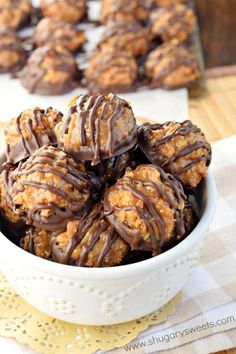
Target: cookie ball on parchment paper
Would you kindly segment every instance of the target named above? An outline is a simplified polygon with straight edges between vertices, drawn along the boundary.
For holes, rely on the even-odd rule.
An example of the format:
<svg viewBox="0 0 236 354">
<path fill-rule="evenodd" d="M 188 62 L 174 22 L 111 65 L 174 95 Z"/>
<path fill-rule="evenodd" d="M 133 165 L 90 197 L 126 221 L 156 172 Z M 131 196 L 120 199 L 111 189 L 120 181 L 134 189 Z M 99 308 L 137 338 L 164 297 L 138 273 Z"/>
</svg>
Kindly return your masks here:
<svg viewBox="0 0 236 354">
<path fill-rule="evenodd" d="M 85 75 L 89 92 L 93 94 L 98 93 L 107 93 L 111 92 L 115 93 L 132 91 L 132 89 L 135 85 L 138 73 L 138 66 L 136 61 L 134 57 L 128 51 L 124 50 L 120 50 L 106 46 L 102 47 L 104 48 L 98 49 L 91 53 L 88 59 L 88 67 L 85 73 Z"/>
<path fill-rule="evenodd" d="M 38 48 L 32 53 L 28 60 L 26 65 L 19 74 L 19 77 L 23 86 L 31 93 L 36 93 L 44 95 L 59 95 L 67 93 L 76 87 L 79 76 L 78 67 L 74 56 L 68 51 L 62 47 L 57 45 L 47 45 Z"/>
<path fill-rule="evenodd" d="M 177 4 L 166 8 L 160 8 L 152 12 L 151 15 L 150 33 L 152 38 L 160 39 L 161 41 L 166 42 L 172 41 L 176 44 L 180 44 L 183 43 L 190 38 L 194 30 L 195 25 L 196 21 L 195 15 L 192 9 L 185 6 L 181 4 Z"/>
<path fill-rule="evenodd" d="M 26 52 L 23 47 L 19 37 L 17 35 L 14 31 L 10 30 L 3 29 L 1 30 L 0 28 L 0 73 L 16 72 L 16 71 L 20 70 L 25 63 L 27 58 L 27 56 Z"/>
<path fill-rule="evenodd" d="M 77 52 L 86 41 L 86 37 L 84 31 L 77 29 L 76 25 L 54 18 L 47 18 L 43 18 L 37 25 L 35 29 L 34 36 L 34 42 L 37 47 L 43 46 L 48 44 L 53 45 L 60 45 L 71 52 Z"/>
<path fill-rule="evenodd" d="M 145 73 L 151 87 L 162 87 L 168 89 L 175 89 L 181 87 L 189 87 L 196 83 L 200 76 L 200 70 L 199 63 L 196 57 L 188 50 L 182 47 L 177 46 L 171 43 L 165 43 L 148 54 L 145 64 Z"/>
<path fill-rule="evenodd" d="M 40 0 L 40 6 L 42 13 L 44 17 L 52 17 L 61 20 L 69 22 L 76 23 L 78 22 L 85 17 L 86 13 L 86 1 L 84 0 Z"/>
</svg>

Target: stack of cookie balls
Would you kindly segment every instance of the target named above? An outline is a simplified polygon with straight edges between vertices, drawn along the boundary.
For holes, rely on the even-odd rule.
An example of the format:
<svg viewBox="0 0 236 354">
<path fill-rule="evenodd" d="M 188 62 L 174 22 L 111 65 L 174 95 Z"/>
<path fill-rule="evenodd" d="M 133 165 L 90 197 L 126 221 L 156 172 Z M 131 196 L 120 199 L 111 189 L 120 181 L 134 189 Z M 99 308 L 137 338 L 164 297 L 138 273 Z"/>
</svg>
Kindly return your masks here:
<svg viewBox="0 0 236 354">
<path fill-rule="evenodd" d="M 10 72 L 20 79 L 21 83 L 28 92 L 44 95 L 59 95 L 64 94 L 79 86 L 86 87 L 91 94 L 102 93 L 135 91 L 140 88 L 154 88 L 175 89 L 179 87 L 190 87 L 196 83 L 200 77 L 200 70 L 198 60 L 192 52 L 193 38 L 196 22 L 194 13 L 187 1 L 181 0 L 102 0 L 100 21 L 91 21 L 88 17 L 88 2 L 93 0 L 40 0 L 40 9 L 34 9 L 30 0 L 22 0 L 18 1 L 12 0 L 0 1 L 0 73 Z M 95 28 L 100 25 L 106 26 L 102 35 L 93 52 L 86 52 L 85 44 L 87 40 L 83 25 L 88 25 Z M 25 26 L 34 27 L 32 38 L 27 43 L 15 32 Z"/>
<path fill-rule="evenodd" d="M 0 177 L 0 193 L 1 231 L 14 242 L 27 251 L 47 260 L 69 265 L 89 267 L 109 267 L 158 255 L 187 237 L 197 223 L 197 217 L 190 197 L 197 193 L 197 186 L 206 175 L 211 159 L 211 148 L 201 130 L 190 121 L 137 125 L 132 109 L 128 102 L 113 94 L 79 95 L 72 100 L 68 111 L 65 115 L 50 106 L 46 111 L 39 108 L 26 110 L 10 121 L 6 131 L 7 159 Z"/>
<path fill-rule="evenodd" d="M 23 86 L 31 93 L 36 93 L 44 95 L 60 95 L 72 90 L 77 85 L 81 78 L 76 60 L 75 53 L 79 52 L 86 41 L 86 37 L 84 31 L 77 28 L 77 24 L 85 19 L 87 14 L 87 9 L 85 0 L 40 0 L 40 9 L 34 9 L 30 0 L 4 0 L 0 2 L 0 73 L 12 73 L 19 78 Z M 25 27 L 31 27 L 35 26 L 31 41 L 31 47 L 16 32 Z"/>
<path fill-rule="evenodd" d="M 183 86 L 188 87 L 197 82 L 200 77 L 200 70 L 198 60 L 190 49 L 196 22 L 193 10 L 185 4 L 185 1 L 169 0 L 156 1 L 124 0 L 102 0 L 101 22 L 105 24 L 104 32 L 97 47 L 88 59 L 88 67 L 85 74 L 89 91 L 93 93 L 114 91 L 119 92 L 131 91 L 143 86 L 154 88 L 174 89 Z"/>
</svg>

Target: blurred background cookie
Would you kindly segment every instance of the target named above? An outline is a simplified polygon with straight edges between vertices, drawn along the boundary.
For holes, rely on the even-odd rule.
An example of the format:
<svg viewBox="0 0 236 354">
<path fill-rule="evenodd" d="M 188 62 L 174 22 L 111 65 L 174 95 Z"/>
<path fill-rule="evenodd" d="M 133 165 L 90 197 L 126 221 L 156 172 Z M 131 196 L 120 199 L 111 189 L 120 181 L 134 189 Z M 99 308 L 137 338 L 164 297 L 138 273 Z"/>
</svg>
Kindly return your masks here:
<svg viewBox="0 0 236 354">
<path fill-rule="evenodd" d="M 150 10 L 148 5 L 145 1 L 139 0 L 102 0 L 101 20 L 102 24 L 112 20 L 113 21 L 122 20 L 128 23 L 129 22 L 137 21 L 144 22 L 148 19 Z"/>
<path fill-rule="evenodd" d="M 43 16 L 48 17 L 52 17 L 61 20 L 70 22 L 75 23 L 79 22 L 85 15 L 86 13 L 86 1 L 84 0 L 40 0 L 41 11 L 42 11 Z"/>
<path fill-rule="evenodd" d="M 76 87 L 76 81 L 79 77 L 77 64 L 73 55 L 61 46 L 47 45 L 36 49 L 29 58 L 26 65 L 19 76 L 22 84 L 30 93 L 38 93 L 44 95 L 58 95 L 67 93 Z"/>
<path fill-rule="evenodd" d="M 192 9 L 185 6 L 181 4 L 177 4 L 166 8 L 160 8 L 152 12 L 150 17 L 151 21 L 150 27 L 150 31 L 152 38 L 159 39 L 164 42 L 172 41 L 177 44 L 185 42 L 193 33 L 196 21 L 194 13 Z"/>
<path fill-rule="evenodd" d="M 175 89 L 179 87 L 190 86 L 200 78 L 200 69 L 198 61 L 196 57 L 191 52 L 184 48 L 175 45 L 170 43 L 165 43 L 151 52 L 147 57 L 145 64 L 145 74 L 149 81 L 151 86 L 156 87 L 162 87 L 168 89 Z"/>
<path fill-rule="evenodd" d="M 149 46 L 149 36 L 147 30 L 143 27 L 137 22 L 114 21 L 116 22 L 109 22 L 106 26 L 98 46 L 101 48 L 106 47 L 111 48 L 115 50 L 123 50 L 128 52 L 132 55 L 136 57 L 137 56 L 143 55 L 147 53 Z"/>
<path fill-rule="evenodd" d="M 102 49 L 98 49 L 91 54 L 88 59 L 88 67 L 85 73 L 85 76 L 87 81 L 87 85 L 89 92 L 93 93 L 126 92 L 131 90 L 137 78 L 138 72 L 138 66 L 134 57 L 130 53 L 125 50 L 118 50 L 107 47 Z"/>
<path fill-rule="evenodd" d="M 45 45 L 60 45 L 71 52 L 76 52 L 86 41 L 86 37 L 84 31 L 78 30 L 74 24 L 53 18 L 43 18 L 38 24 L 35 29 L 34 36 L 34 44 L 38 47 Z"/>
<path fill-rule="evenodd" d="M 24 49 L 19 38 L 16 33 L 10 30 L 1 30 L 0 28 L 0 73 L 15 72 L 22 68 L 26 61 L 27 57 L 26 51 Z"/>
<path fill-rule="evenodd" d="M 0 29 L 15 29 L 13 30 L 19 29 L 19 28 L 27 23 L 32 12 L 32 5 L 30 0 L 0 0 Z"/>
</svg>

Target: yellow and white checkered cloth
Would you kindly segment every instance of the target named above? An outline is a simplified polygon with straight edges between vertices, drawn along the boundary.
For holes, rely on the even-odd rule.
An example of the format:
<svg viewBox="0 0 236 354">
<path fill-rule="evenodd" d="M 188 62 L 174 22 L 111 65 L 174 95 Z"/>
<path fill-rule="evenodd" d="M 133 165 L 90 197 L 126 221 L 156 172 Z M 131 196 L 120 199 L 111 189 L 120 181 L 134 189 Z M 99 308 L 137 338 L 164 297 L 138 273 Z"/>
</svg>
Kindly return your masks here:
<svg viewBox="0 0 236 354">
<path fill-rule="evenodd" d="M 114 350 L 110 353 L 118 354 L 129 353 L 137 354 L 161 352 L 175 354 L 202 354 L 236 347 L 236 136 L 213 143 L 213 160 L 211 168 L 215 176 L 218 193 L 218 198 L 216 214 L 214 220 L 206 237 L 201 252 L 200 264 L 196 269 L 193 275 L 183 291 L 183 299 L 176 311 L 167 322 L 150 328 L 138 336 L 134 341 L 122 348 Z"/>
</svg>

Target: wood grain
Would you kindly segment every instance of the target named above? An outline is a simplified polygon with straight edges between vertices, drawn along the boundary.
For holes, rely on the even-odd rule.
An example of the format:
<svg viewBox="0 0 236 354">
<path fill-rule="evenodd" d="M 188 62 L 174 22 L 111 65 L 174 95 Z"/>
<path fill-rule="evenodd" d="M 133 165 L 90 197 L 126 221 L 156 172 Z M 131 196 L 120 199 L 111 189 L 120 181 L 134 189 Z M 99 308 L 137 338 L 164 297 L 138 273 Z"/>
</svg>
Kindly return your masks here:
<svg viewBox="0 0 236 354">
<path fill-rule="evenodd" d="M 206 81 L 206 91 L 203 96 L 190 100 L 189 106 L 190 112 L 190 117 L 192 121 L 199 125 L 206 134 L 208 138 L 211 142 L 220 139 L 236 134 L 236 76 L 229 76 L 229 77 L 210 79 Z"/>
<path fill-rule="evenodd" d="M 206 67 L 221 66 L 235 64 L 236 52 L 236 43 L 234 34 L 236 33 L 236 23 L 235 19 L 236 7 L 236 0 L 195 0 L 199 24 L 201 31 L 201 37 L 205 62 Z"/>
<path fill-rule="evenodd" d="M 190 117 L 196 124 L 200 126 L 205 133 L 210 142 L 235 134 L 236 134 L 236 76 L 229 76 L 229 77 L 210 79 L 207 80 L 206 85 L 206 92 L 202 97 L 196 98 L 190 100 Z M 5 124 L 0 122 L 0 146 L 3 146 L 4 140 L 4 130 Z M 236 354 L 236 348 L 218 353 L 219 354 Z M 145 119 L 146 122 L 149 119 Z"/>
</svg>

